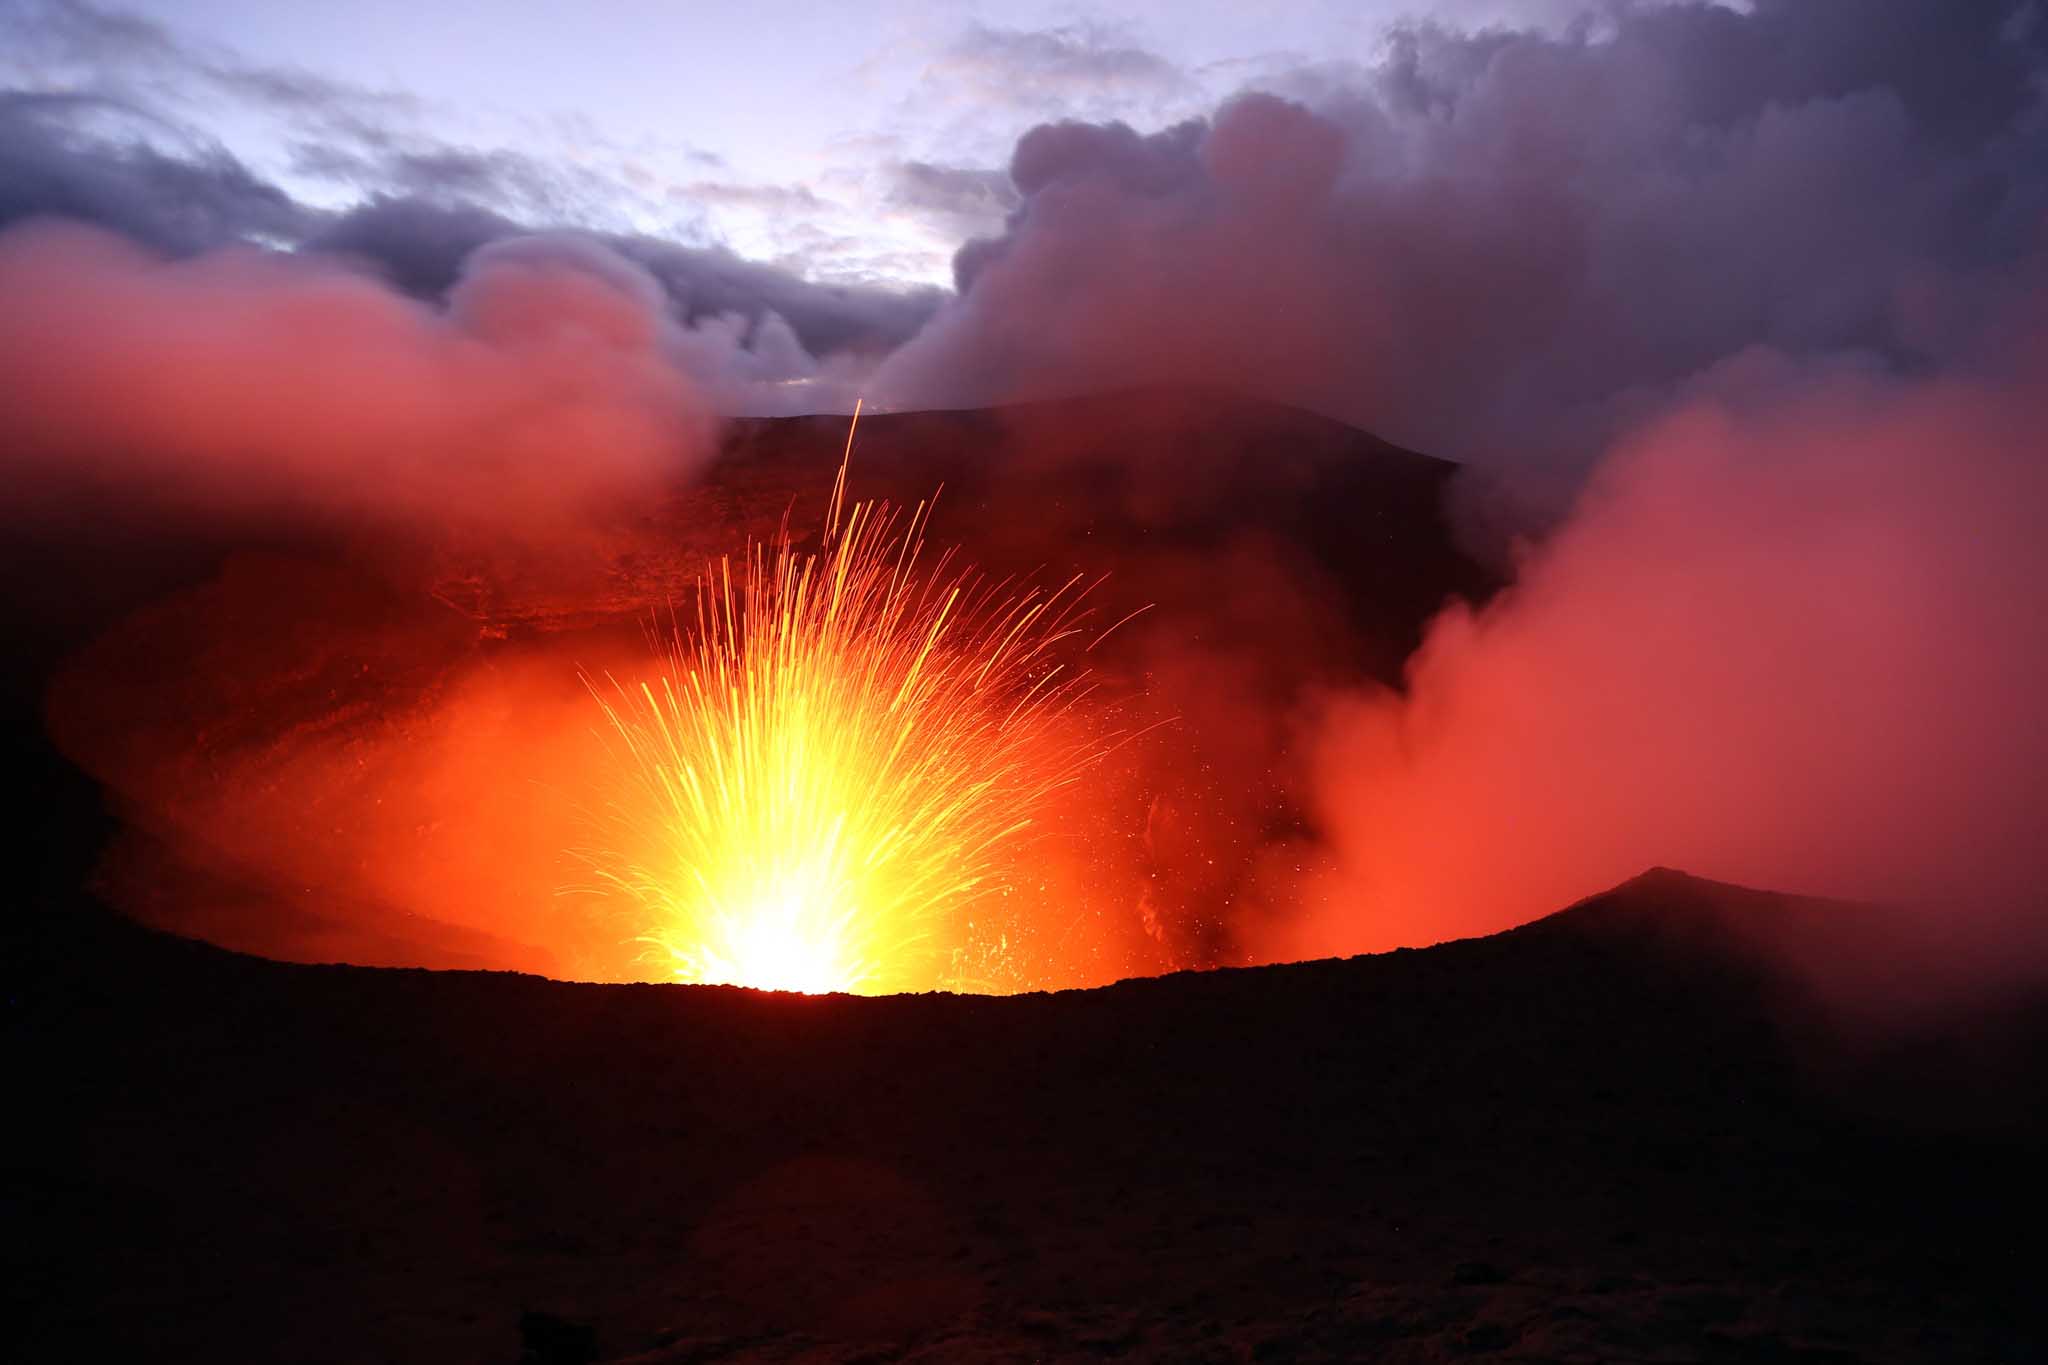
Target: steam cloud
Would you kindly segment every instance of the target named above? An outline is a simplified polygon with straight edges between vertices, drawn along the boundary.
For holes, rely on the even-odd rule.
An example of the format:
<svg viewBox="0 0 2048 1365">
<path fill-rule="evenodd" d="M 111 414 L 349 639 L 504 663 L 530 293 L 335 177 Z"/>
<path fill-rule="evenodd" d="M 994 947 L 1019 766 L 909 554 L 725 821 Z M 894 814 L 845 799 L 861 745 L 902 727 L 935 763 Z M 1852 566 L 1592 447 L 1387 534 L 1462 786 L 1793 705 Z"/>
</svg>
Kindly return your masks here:
<svg viewBox="0 0 2048 1365">
<path fill-rule="evenodd" d="M 1333 703 L 1317 738 L 1315 792 L 1341 865 L 1280 954 L 1382 947 L 1496 931 L 1605 888 L 1657 861 L 1752 884 L 1921 907 L 1944 948 L 2040 951 L 2048 732 L 2038 718 L 2048 687 L 2048 585 L 2037 519 L 2048 495 L 2038 436 L 2048 418 L 2048 339 L 2037 334 L 1998 380 L 1944 379 L 1891 388 L 1860 375 L 1798 382 L 1792 395 L 1757 404 L 1718 395 L 1685 402 L 1612 453 L 1565 528 L 1525 565 L 1518 583 L 1486 608 L 1447 610 L 1410 666 L 1409 692 L 1348 695 Z"/>
<path fill-rule="evenodd" d="M 167 262 L 97 230 L 51 225 L 20 228 L 0 239 L 0 386 L 11 398 L 1 422 L 14 498 L 240 519 L 270 518 L 509 526 L 552 520 L 561 509 L 614 499 L 704 455 L 709 417 L 695 387 L 663 352 L 668 342 L 653 285 L 624 262 L 572 241 L 513 243 L 476 255 L 443 312 L 435 312 L 339 267 L 238 250 Z"/>
<path fill-rule="evenodd" d="M 1378 65 L 1306 69 L 1229 103 L 1214 118 L 1143 136 L 1122 125 L 1052 124 L 1019 142 L 1010 171 L 1023 200 L 1001 238 L 968 244 L 956 261 L 959 297 L 885 367 L 875 387 L 903 404 L 979 402 L 1112 384 L 1191 380 L 1225 384 L 1326 411 L 1413 448 L 1486 465 L 1559 505 L 1613 435 L 1658 410 L 1690 377 L 1756 345 L 1799 355 L 1861 355 L 1893 369 L 1945 364 L 1966 340 L 1971 318 L 2037 250 L 2048 202 L 2048 142 L 2036 91 L 2047 35 L 2022 4 L 1763 0 L 1750 15 L 1698 4 L 1618 7 L 1610 31 L 1453 33 L 1423 27 L 1396 34 Z"/>
</svg>

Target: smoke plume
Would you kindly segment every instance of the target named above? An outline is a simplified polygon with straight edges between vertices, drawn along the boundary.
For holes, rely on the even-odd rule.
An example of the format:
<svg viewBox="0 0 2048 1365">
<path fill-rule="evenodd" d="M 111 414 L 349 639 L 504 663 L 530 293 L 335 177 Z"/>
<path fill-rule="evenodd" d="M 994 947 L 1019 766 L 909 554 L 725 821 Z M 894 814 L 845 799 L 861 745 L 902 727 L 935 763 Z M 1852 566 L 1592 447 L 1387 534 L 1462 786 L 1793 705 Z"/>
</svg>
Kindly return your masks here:
<svg viewBox="0 0 2048 1365">
<path fill-rule="evenodd" d="M 1784 374 L 1791 362 L 1759 355 L 1624 441 L 1605 461 L 1563 530 L 1524 562 L 1517 583 L 1485 608 L 1447 609 L 1410 663 L 1406 693 L 1377 689 L 1330 698 L 1314 739 L 1314 801 L 1340 865 L 1305 894 L 1303 915 L 1261 949 L 1278 956 L 1390 947 L 1496 931 L 1598 891 L 1659 862 L 1728 880 L 1914 908 L 1916 949 L 2014 970 L 2043 960 L 2042 848 L 2048 847 L 2048 733 L 2039 720 L 2048 685 L 2048 565 L 2037 522 L 2048 495 L 2039 437 L 2048 416 L 2048 337 L 2037 332 L 1992 375 L 1891 385 L 1863 375 Z"/>
<path fill-rule="evenodd" d="M 711 420 L 696 386 L 675 362 L 656 287 L 635 268 L 598 247 L 570 240 L 510 242 L 476 253 L 443 310 L 430 309 L 340 266 L 240 248 L 167 261 L 99 230 L 53 223 L 24 226 L 0 236 L 0 389 L 10 397 L 1 421 L 13 511 L 88 508 L 97 516 L 308 526 L 539 528 L 620 500 L 689 468 L 707 454 Z"/>
<path fill-rule="evenodd" d="M 1692 377 L 1758 345 L 1799 357 L 1855 356 L 1901 372 L 1945 364 L 1967 340 L 1973 319 L 2037 250 L 2048 201 L 2048 139 L 2038 97 L 2045 34 L 2025 6 L 1994 1 L 1871 5 L 1764 0 L 1747 13 L 1701 4 L 1614 7 L 1609 23 L 1547 33 L 1401 30 L 1372 65 L 1301 68 L 1227 104 L 1213 117 L 1143 136 L 1122 124 L 1051 123 L 1018 142 L 1010 171 L 1022 199 L 1000 238 L 970 243 L 957 258 L 958 298 L 884 368 L 875 387 L 902 404 L 981 402 L 1123 383 L 1202 382 L 1236 387 L 1336 415 L 1409 447 L 1481 465 L 1560 506 L 1610 439 L 1668 403 Z"/>
</svg>

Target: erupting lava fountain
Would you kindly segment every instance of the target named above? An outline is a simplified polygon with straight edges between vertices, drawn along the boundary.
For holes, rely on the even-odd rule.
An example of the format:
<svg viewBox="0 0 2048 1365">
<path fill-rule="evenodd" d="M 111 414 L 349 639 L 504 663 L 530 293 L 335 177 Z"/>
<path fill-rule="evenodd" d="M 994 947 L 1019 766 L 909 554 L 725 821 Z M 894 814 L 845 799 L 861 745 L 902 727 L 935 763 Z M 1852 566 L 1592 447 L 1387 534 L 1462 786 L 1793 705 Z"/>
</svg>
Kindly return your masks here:
<svg viewBox="0 0 2048 1365">
<path fill-rule="evenodd" d="M 1088 686 L 1060 657 L 1087 617 L 1079 576 L 1052 590 L 988 580 L 945 554 L 921 564 L 931 503 L 921 502 L 902 526 L 885 502 L 844 503 L 851 429 L 817 552 L 798 551 L 787 530 L 711 567 L 697 593 L 695 630 L 672 623 L 664 668 L 649 682 L 594 687 L 630 773 L 628 796 L 610 806 L 607 850 L 588 855 L 599 881 L 625 897 L 652 952 L 676 981 L 807 991 L 999 990 L 1005 936 L 974 911 L 1013 887 L 1018 862 L 1049 796 L 1074 783 L 1105 751 L 1105 738 L 1077 706 Z"/>
</svg>

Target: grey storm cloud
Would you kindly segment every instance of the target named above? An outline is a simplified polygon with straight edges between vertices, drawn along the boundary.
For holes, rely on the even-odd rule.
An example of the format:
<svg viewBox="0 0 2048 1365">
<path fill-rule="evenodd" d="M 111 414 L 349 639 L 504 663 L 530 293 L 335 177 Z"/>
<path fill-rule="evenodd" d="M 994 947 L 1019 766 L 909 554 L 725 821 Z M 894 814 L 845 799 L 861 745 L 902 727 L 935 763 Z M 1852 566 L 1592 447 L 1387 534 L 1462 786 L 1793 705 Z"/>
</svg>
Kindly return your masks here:
<svg viewBox="0 0 2048 1365">
<path fill-rule="evenodd" d="M 1611 434 L 1694 378 L 1756 347 L 1904 372 L 1941 365 L 1971 344 L 1977 319 L 2037 260 L 2048 215 L 2048 133 L 2040 106 L 2048 28 L 2019 0 L 1761 0 L 1747 13 L 1701 4 L 1614 7 L 1603 22 L 1554 33 L 1406 28 L 1372 67 L 1308 70 L 1225 104 L 1212 117 L 1144 135 L 1120 124 L 1058 123 L 1035 128 L 1016 144 L 1010 173 L 1021 200 L 998 237 L 964 246 L 955 265 L 960 294 L 879 376 L 889 402 L 956 404 L 1115 384 L 1184 381 L 1227 384 L 1319 408 L 1425 450 L 1557 471 L 1568 485 Z"/>
<path fill-rule="evenodd" d="M 139 85 L 155 90 L 201 91 L 235 100 L 313 131 L 344 137 L 375 140 L 392 120 L 418 114 L 421 102 L 406 92 L 368 88 L 296 68 L 249 63 L 231 52 L 185 42 L 163 25 L 141 15 L 100 8 L 77 0 L 25 0 L 0 11 L 0 32 L 19 55 L 43 68 L 70 68 L 85 74 L 96 93 L 122 94 Z"/>
<path fill-rule="evenodd" d="M 529 169 L 524 159 L 452 152 L 440 157 L 403 156 L 396 176 L 390 160 L 360 167 L 366 184 L 395 183 L 395 191 L 374 191 L 355 208 L 338 212 L 310 208 L 256 174 L 225 150 L 146 110 L 107 97 L 0 91 L 0 226 L 37 217 L 69 218 L 110 229 L 163 253 L 183 257 L 249 240 L 353 257 L 418 299 L 439 300 L 456 284 L 466 256 L 489 243 L 559 226 L 515 218 L 474 202 L 501 198 L 503 178 Z M 872 356 L 896 347 L 918 331 L 937 309 L 940 291 L 816 284 L 775 266 L 747 261 L 724 249 L 686 246 L 640 234 L 589 234 L 647 271 L 665 288 L 681 321 L 734 317 L 751 331 L 777 315 L 812 356 L 846 350 Z"/>
<path fill-rule="evenodd" d="M 843 351 L 878 353 L 902 345 L 930 319 L 939 304 L 940 293 L 811 283 L 773 266 L 750 262 L 725 249 L 685 246 L 645 236 L 588 234 L 643 269 L 663 286 L 683 322 L 734 316 L 753 324 L 771 314 L 780 318 L 813 356 Z M 346 254 L 372 263 L 405 292 L 424 298 L 439 298 L 458 281 L 466 257 L 489 243 L 530 233 L 532 228 L 473 205 L 419 197 L 379 196 L 344 214 L 306 242 L 310 250 Z"/>
<path fill-rule="evenodd" d="M 480 150 L 445 146 L 399 148 L 394 146 L 350 147 L 331 142 L 306 142 L 294 148 L 293 168 L 300 173 L 380 193 L 427 195 L 506 208 L 519 206 L 542 212 L 562 209 L 573 197 L 572 177 L 533 158 L 503 149 Z"/>
<path fill-rule="evenodd" d="M 910 159 L 891 166 L 892 200 L 908 207 L 955 214 L 983 214 L 995 209 L 1005 213 L 1016 206 L 1019 198 L 1014 183 L 1006 171 L 944 165 Z"/>
<path fill-rule="evenodd" d="M 445 295 L 458 279 L 464 260 L 488 243 L 521 235 L 527 230 L 520 224 L 496 212 L 467 203 L 407 195 L 376 194 L 357 207 L 341 215 L 305 241 L 307 250 L 348 256 L 369 263 L 408 296 L 431 299 Z"/>
<path fill-rule="evenodd" d="M 1007 170 L 948 165 L 914 159 L 894 162 L 886 166 L 886 203 L 893 209 L 923 220 L 938 230 L 960 238 L 971 238 L 999 230 L 1008 214 L 1018 206 L 1021 198 Z"/>
<path fill-rule="evenodd" d="M 124 107 L 170 131 L 208 120 L 224 103 L 283 131 L 292 147 L 291 172 L 359 191 L 432 194 L 467 199 L 534 219 L 574 221 L 580 208 L 593 205 L 601 212 L 618 188 L 587 170 L 557 165 L 505 148 L 477 149 L 449 145 L 423 130 L 428 104 L 408 92 L 368 87 L 296 68 L 249 62 L 230 50 L 186 40 L 163 25 L 142 16 L 97 8 L 77 0 L 31 0 L 11 10 L 0 8 L 0 38 L 19 53 L 17 64 L 37 90 L 50 85 Z"/>
<path fill-rule="evenodd" d="M 608 239 L 616 250 L 643 267 L 664 285 L 688 319 L 727 314 L 755 317 L 770 313 L 782 319 L 814 356 L 840 351 L 875 353 L 896 349 L 918 333 L 937 311 L 943 296 L 933 288 L 903 291 L 866 286 L 811 283 L 777 267 L 749 261 L 722 247 L 697 248 L 641 236 Z"/>
<path fill-rule="evenodd" d="M 311 230 L 321 216 L 252 173 L 224 149 L 193 140 L 132 106 L 100 96 L 0 91 L 0 226 L 40 214 L 71 217 L 109 227 L 159 250 L 188 254 L 238 238 L 294 239 Z"/>
</svg>

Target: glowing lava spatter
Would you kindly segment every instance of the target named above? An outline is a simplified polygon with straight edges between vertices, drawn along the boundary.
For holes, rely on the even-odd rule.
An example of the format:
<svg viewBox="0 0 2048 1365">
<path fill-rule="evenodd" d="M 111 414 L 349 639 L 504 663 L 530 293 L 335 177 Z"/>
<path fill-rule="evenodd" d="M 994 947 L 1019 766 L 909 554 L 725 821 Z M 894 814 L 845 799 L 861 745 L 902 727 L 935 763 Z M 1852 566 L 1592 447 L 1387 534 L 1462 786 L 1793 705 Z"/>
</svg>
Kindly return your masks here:
<svg viewBox="0 0 2048 1365">
<path fill-rule="evenodd" d="M 976 906 L 1009 887 L 1015 859 L 1048 796 L 1073 782 L 1102 751 L 1101 739 L 1074 711 L 1086 684 L 1056 657 L 1085 617 L 1078 577 L 1051 591 L 992 582 L 954 566 L 951 552 L 921 563 L 930 503 L 921 503 L 901 527 L 885 503 L 844 504 L 846 464 L 842 461 L 818 552 L 799 552 L 787 531 L 713 567 L 697 594 L 695 630 L 673 627 L 665 671 L 650 683 L 594 689 L 624 747 L 639 800 L 614 807 L 643 857 L 597 856 L 599 878 L 625 895 L 646 926 L 643 937 L 677 980 L 816 992 L 989 987 L 967 928 Z"/>
</svg>

